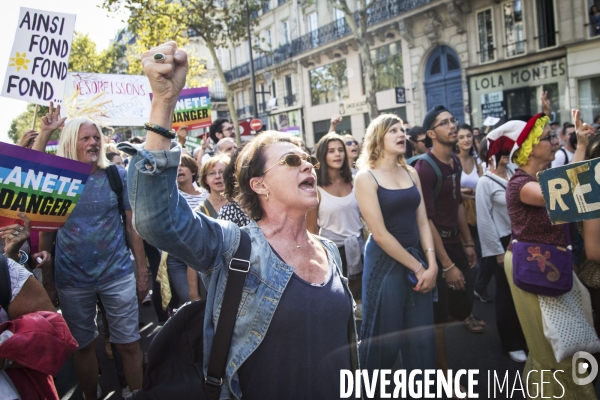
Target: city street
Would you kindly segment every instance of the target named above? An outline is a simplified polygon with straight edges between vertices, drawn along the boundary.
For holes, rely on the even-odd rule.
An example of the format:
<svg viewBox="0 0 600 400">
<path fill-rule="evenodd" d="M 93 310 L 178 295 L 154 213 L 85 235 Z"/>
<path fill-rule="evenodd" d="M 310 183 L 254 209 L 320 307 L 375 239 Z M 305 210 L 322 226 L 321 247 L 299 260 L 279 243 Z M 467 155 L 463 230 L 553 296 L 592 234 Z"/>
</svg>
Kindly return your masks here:
<svg viewBox="0 0 600 400">
<path fill-rule="evenodd" d="M 495 396 L 492 388 L 490 388 L 491 394 L 488 398 L 488 370 L 493 380 L 495 370 L 500 381 L 504 380 L 504 376 L 508 371 L 508 387 L 512 389 L 517 371 L 522 371 L 523 365 L 513 362 L 508 355 L 501 351 L 499 338 L 495 326 L 495 309 L 493 303 L 482 303 L 476 299 L 474 310 L 475 315 L 485 320 L 487 325 L 483 334 L 471 334 L 461 324 L 451 324 L 446 328 L 447 352 L 450 366 L 453 370 L 462 369 L 479 369 L 478 382 L 476 389 L 480 399 L 503 398 L 508 398 L 506 386 L 501 394 L 497 387 Z M 100 380 L 101 386 L 106 399 L 121 399 L 121 393 L 113 360 L 108 359 L 105 352 L 103 336 L 101 330 L 98 342 L 97 353 L 102 374 Z M 73 361 L 71 357 L 56 380 L 56 386 L 62 400 L 82 400 L 82 393 L 76 381 Z M 141 319 L 144 324 L 141 330 L 143 351 L 146 352 L 153 336 L 157 331 L 156 317 L 152 305 L 141 306 Z M 521 391 L 515 391 L 512 398 L 521 399 Z M 493 280 L 489 286 L 491 296 L 495 285 Z M 103 328 L 99 319 L 99 329 Z M 598 385 L 595 386 L 598 394 Z"/>
</svg>

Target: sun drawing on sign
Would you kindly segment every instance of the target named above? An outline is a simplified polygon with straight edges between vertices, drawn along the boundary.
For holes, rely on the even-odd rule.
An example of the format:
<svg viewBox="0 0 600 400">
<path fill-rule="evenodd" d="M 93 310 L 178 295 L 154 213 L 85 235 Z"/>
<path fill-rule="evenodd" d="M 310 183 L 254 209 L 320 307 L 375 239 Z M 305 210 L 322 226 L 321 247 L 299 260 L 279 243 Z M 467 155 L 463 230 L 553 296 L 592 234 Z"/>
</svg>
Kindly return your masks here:
<svg viewBox="0 0 600 400">
<path fill-rule="evenodd" d="M 25 69 L 28 69 L 26 64 L 30 62 L 30 60 L 26 58 L 26 53 L 24 52 L 22 53 L 16 52 L 16 56 L 13 58 L 9 58 L 12 63 L 8 65 L 11 66 L 16 66 L 18 72 L 21 68 Z"/>
</svg>

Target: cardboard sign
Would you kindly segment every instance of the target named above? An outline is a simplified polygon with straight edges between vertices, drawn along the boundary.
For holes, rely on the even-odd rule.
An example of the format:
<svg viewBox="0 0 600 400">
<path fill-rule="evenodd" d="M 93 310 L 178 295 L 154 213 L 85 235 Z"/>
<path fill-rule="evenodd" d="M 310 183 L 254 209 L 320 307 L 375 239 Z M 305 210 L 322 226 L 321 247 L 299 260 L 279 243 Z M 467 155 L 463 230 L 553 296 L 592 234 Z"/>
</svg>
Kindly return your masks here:
<svg viewBox="0 0 600 400">
<path fill-rule="evenodd" d="M 15 37 L 9 59 L 2 91 L 2 96 L 25 101 L 41 105 L 48 105 L 52 100 L 55 105 L 62 104 L 69 59 L 76 15 L 53 12 L 21 7 Z"/>
<path fill-rule="evenodd" d="M 210 97 L 208 87 L 201 87 L 203 88 L 183 89 L 181 92 L 177 103 L 175 109 L 172 122 L 173 129 L 177 130 L 180 127 L 185 126 L 190 130 L 208 127 L 212 124 L 211 116 Z"/>
<path fill-rule="evenodd" d="M 70 98 L 77 89 L 80 93 L 78 98 L 91 98 L 100 93 L 104 93 L 102 101 L 109 102 L 103 106 L 103 118 L 98 118 L 110 126 L 143 126 L 149 119 L 151 102 L 149 97 L 150 89 L 147 77 L 134 75 L 101 74 L 87 73 L 69 73 L 65 90 L 65 98 Z M 64 111 L 62 117 L 67 116 Z"/>
<path fill-rule="evenodd" d="M 550 220 L 554 224 L 559 224 L 590 219 L 600 218 L 600 157 L 587 161 L 580 162 L 546 170 L 538 174 L 538 180 L 541 186 Z"/>
<path fill-rule="evenodd" d="M 24 212 L 31 220 L 31 228 L 43 231 L 55 231 L 63 225 L 77 204 L 91 171 L 92 165 L 0 142 L 0 225 L 8 225 L 19 219 L 18 212 Z"/>
</svg>

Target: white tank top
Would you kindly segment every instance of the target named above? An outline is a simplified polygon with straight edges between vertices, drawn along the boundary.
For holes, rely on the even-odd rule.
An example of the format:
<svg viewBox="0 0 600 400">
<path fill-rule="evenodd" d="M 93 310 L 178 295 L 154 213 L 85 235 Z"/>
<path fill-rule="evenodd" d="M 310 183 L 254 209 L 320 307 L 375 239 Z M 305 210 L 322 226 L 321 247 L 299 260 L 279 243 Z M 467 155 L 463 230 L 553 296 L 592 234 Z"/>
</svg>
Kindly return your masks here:
<svg viewBox="0 0 600 400">
<path fill-rule="evenodd" d="M 362 224 L 360 220 L 360 214 L 358 204 L 354 192 L 354 188 L 348 196 L 341 197 L 333 196 L 320 187 L 317 187 L 321 197 L 318 213 L 318 222 L 320 229 L 320 235 L 325 238 L 331 240 L 339 247 L 344 245 L 344 238 L 351 236 L 358 237 L 362 228 Z"/>
<path fill-rule="evenodd" d="M 462 170 L 461 177 L 461 187 L 465 188 L 474 189 L 476 188 L 479 177 L 477 163 L 470 174 L 465 173 L 464 169 Z"/>
</svg>

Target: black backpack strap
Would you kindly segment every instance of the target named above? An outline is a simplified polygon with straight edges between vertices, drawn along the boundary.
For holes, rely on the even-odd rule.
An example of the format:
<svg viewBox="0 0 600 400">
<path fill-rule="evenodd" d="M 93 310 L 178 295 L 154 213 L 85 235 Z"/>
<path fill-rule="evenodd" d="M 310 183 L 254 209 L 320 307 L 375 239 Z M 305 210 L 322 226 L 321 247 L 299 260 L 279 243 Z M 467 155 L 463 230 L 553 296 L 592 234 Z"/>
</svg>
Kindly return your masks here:
<svg viewBox="0 0 600 400">
<path fill-rule="evenodd" d="M 428 153 L 422 154 L 420 159 L 426 162 L 433 170 L 436 175 L 436 183 L 434 189 L 434 201 L 436 201 L 441 191 L 442 187 L 443 179 L 441 171 L 439 167 L 435 161 L 430 157 Z"/>
<path fill-rule="evenodd" d="M 124 236 L 127 248 L 130 248 L 127 238 L 127 234 L 125 225 L 126 223 L 126 216 L 124 207 L 123 196 L 123 183 L 119 174 L 117 165 L 109 165 L 106 171 L 110 186 L 113 191 L 117 196 L 119 213 L 121 217 L 125 235 Z"/>
<path fill-rule="evenodd" d="M 10 276 L 8 265 L 7 257 L 0 253 L 0 304 L 4 310 L 8 313 L 8 307 L 12 296 L 12 292 Z"/>
<path fill-rule="evenodd" d="M 205 378 L 205 389 L 207 396 L 210 400 L 218 400 L 224 379 L 228 353 L 229 353 L 236 318 L 243 290 L 245 279 L 250 269 L 251 241 L 249 235 L 244 231 L 240 229 L 240 244 L 229 265 L 227 280 L 220 315 L 218 320 L 208 365 L 208 372 Z"/>
</svg>

